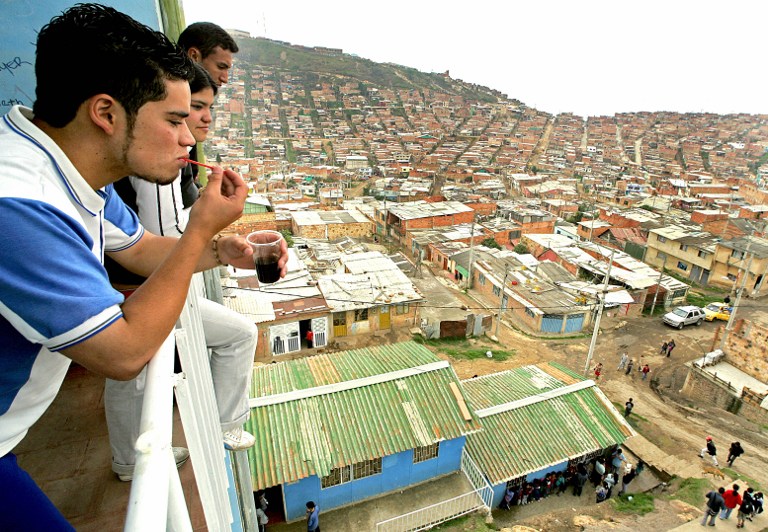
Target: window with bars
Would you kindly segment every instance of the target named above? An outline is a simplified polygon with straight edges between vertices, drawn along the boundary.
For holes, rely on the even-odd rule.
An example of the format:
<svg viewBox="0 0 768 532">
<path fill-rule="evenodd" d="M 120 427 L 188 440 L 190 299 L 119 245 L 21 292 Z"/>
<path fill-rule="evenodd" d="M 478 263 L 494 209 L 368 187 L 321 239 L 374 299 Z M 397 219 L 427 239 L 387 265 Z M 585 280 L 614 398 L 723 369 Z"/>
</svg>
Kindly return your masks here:
<svg viewBox="0 0 768 532">
<path fill-rule="evenodd" d="M 367 308 L 365 309 L 359 309 L 355 310 L 354 319 L 355 322 L 367 321 L 368 319 L 368 310 Z"/>
<path fill-rule="evenodd" d="M 576 465 L 580 463 L 585 463 L 590 461 L 605 454 L 605 450 L 600 449 L 572 459 L 568 463 L 568 468 L 572 465 Z"/>
<path fill-rule="evenodd" d="M 419 447 L 414 448 L 413 453 L 413 463 L 418 463 L 426 461 L 438 457 L 439 451 L 439 442 L 433 443 L 435 444 Z"/>
<path fill-rule="evenodd" d="M 396 314 L 400 315 L 409 313 L 409 304 L 405 303 L 407 304 L 398 304 L 395 306 L 396 310 Z"/>
<path fill-rule="evenodd" d="M 513 488 L 521 486 L 525 483 L 527 477 L 526 475 L 522 475 L 522 476 L 517 477 L 508 481 L 507 482 L 506 487 L 509 488 Z"/>
<path fill-rule="evenodd" d="M 382 473 L 382 458 L 375 459 L 356 463 L 331 470 L 329 475 L 321 478 L 321 488 L 323 489 L 360 479 Z"/>
</svg>

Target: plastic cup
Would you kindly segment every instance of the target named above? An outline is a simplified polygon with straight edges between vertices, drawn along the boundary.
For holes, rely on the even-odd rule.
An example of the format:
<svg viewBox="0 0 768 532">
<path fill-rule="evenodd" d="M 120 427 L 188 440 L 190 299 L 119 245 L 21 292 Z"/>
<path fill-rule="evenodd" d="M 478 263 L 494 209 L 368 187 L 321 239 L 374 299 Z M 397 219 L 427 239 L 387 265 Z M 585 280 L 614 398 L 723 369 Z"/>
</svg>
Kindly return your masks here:
<svg viewBox="0 0 768 532">
<path fill-rule="evenodd" d="M 279 232 L 270 230 L 263 230 L 250 233 L 246 238 L 247 242 L 252 247 L 256 273 L 260 284 L 270 284 L 279 280 L 280 272 L 278 264 L 281 254 L 281 242 L 283 238 Z"/>
</svg>

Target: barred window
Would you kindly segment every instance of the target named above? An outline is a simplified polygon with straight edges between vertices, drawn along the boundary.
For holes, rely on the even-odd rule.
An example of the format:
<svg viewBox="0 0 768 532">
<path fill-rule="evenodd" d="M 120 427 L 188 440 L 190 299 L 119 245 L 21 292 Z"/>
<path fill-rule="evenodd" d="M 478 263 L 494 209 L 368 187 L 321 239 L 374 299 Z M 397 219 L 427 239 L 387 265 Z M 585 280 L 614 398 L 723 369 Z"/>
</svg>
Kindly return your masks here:
<svg viewBox="0 0 768 532">
<path fill-rule="evenodd" d="M 418 463 L 426 461 L 438 457 L 439 451 L 439 442 L 433 443 L 435 444 L 419 447 L 414 448 L 413 453 L 413 463 Z"/>
<path fill-rule="evenodd" d="M 685 271 L 688 269 L 688 265 L 685 263 L 681 261 L 679 261 L 677 265 L 677 268 L 680 270 Z"/>
<path fill-rule="evenodd" d="M 367 321 L 368 319 L 368 309 L 366 308 L 364 309 L 359 309 L 355 310 L 354 321 L 356 322 Z"/>
<path fill-rule="evenodd" d="M 535 317 L 535 314 L 530 308 L 526 307 L 525 309 L 525 313 L 529 316 L 531 317 Z"/>
<path fill-rule="evenodd" d="M 375 459 L 356 463 L 331 470 L 329 475 L 321 478 L 321 488 L 323 489 L 350 482 L 355 480 L 382 473 L 382 461 L 380 457 Z"/>
<path fill-rule="evenodd" d="M 356 463 L 353 466 L 353 480 L 375 475 L 382 473 L 382 460 L 380 457 L 375 459 Z"/>
<path fill-rule="evenodd" d="M 501 295 L 501 288 L 497 286 L 493 286 L 492 290 L 494 295 L 499 296 Z"/>
<path fill-rule="evenodd" d="M 407 314 L 409 311 L 409 304 L 405 303 L 406 304 L 398 304 L 395 306 L 396 310 L 396 314 L 400 315 L 403 314 Z"/>
<path fill-rule="evenodd" d="M 527 478 L 527 475 L 523 475 L 518 477 L 517 477 L 508 481 L 507 482 L 506 487 L 509 488 L 513 488 L 521 486 L 524 484 Z"/>
<path fill-rule="evenodd" d="M 595 458 L 602 456 L 606 453 L 604 449 L 599 449 L 569 460 L 568 467 L 572 465 L 576 465 L 580 463 L 585 463 L 590 461 Z"/>
<path fill-rule="evenodd" d="M 485 285 L 486 281 L 486 278 L 484 274 L 483 273 L 479 273 L 478 277 L 478 281 L 481 285 Z"/>
</svg>

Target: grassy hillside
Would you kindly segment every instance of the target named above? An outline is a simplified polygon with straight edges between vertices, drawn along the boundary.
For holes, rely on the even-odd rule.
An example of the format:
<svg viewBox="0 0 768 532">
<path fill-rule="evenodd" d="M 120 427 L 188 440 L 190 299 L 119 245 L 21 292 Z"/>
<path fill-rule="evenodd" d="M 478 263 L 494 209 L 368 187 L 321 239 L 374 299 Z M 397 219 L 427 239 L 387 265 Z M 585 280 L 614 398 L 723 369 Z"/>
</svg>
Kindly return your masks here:
<svg viewBox="0 0 768 532">
<path fill-rule="evenodd" d="M 347 54 L 320 52 L 307 48 L 290 45 L 262 38 L 238 39 L 240 50 L 238 58 L 252 64 L 297 73 L 314 73 L 346 77 L 383 87 L 395 89 L 430 89 L 484 102 L 497 101 L 502 95 L 487 88 L 446 78 L 441 74 L 422 72 L 410 67 L 388 63 L 377 63 L 367 59 Z"/>
</svg>

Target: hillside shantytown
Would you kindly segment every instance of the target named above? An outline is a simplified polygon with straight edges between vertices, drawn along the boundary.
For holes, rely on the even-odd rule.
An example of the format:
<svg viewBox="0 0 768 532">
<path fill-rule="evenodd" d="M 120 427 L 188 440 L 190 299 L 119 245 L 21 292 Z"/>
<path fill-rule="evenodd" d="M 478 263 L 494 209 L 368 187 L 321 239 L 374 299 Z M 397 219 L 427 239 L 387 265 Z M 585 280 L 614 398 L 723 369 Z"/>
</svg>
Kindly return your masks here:
<svg viewBox="0 0 768 532">
<path fill-rule="evenodd" d="M 665 530 L 699 527 L 707 491 L 721 487 L 762 492 L 767 486 L 768 371 L 768 236 L 768 115 L 648 112 L 586 117 L 546 113 L 493 89 L 399 65 L 375 63 L 334 49 L 267 40 L 229 29 L 239 48 L 227 83 L 219 88 L 209 138 L 200 148 L 202 159 L 240 173 L 250 189 L 243 216 L 226 230 L 241 235 L 264 229 L 280 231 L 289 243 L 288 275 L 266 286 L 251 271 L 224 267 L 216 270 L 207 295 L 251 320 L 258 328 L 247 428 L 258 440 L 254 447 L 227 460 L 243 460 L 257 502 L 263 495 L 269 530 L 305 530 L 308 500 L 318 505 L 323 530 L 420 530 L 438 523 L 451 531 L 476 521 L 498 531 L 517 523 L 545 530 L 569 530 L 618 522 L 630 530 L 650 526 Z M 130 490 L 103 467 L 110 453 L 103 418 L 103 382 L 73 366 L 58 400 L 15 453 L 44 490 L 78 530 L 122 528 Z M 199 467 L 184 466 L 179 472 L 192 525 L 202 529 L 208 523 Z M 188 441 L 192 425 L 177 413 L 173 440 Z M 738 440 L 746 452 L 729 461 L 729 446 Z M 717 444 L 719 462 L 705 453 L 707 437 Z M 764 514 L 756 513 L 745 528 L 767 526 Z M 51 452 L 75 458 L 52 468 Z M 250 529 L 246 510 L 231 529 Z M 716 525 L 734 528 L 737 515 Z"/>
</svg>

